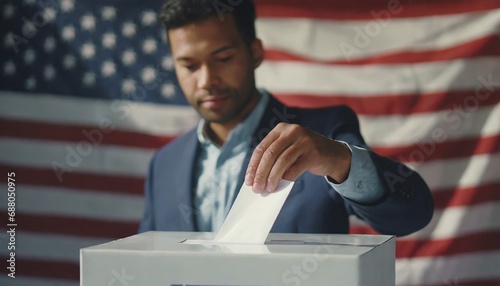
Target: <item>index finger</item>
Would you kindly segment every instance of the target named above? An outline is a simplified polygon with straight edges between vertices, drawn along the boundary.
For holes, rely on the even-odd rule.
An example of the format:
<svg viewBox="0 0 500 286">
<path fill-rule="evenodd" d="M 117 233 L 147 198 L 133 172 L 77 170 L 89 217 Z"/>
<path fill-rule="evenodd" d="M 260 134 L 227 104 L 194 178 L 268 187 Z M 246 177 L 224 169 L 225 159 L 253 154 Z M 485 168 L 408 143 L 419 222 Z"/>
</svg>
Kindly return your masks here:
<svg viewBox="0 0 500 286">
<path fill-rule="evenodd" d="M 279 124 L 256 146 L 253 152 L 246 171 L 245 182 L 246 185 L 253 185 L 255 177 L 255 174 L 264 154 L 269 147 L 274 141 L 278 139 L 280 134 L 277 129 L 280 129 Z"/>
</svg>

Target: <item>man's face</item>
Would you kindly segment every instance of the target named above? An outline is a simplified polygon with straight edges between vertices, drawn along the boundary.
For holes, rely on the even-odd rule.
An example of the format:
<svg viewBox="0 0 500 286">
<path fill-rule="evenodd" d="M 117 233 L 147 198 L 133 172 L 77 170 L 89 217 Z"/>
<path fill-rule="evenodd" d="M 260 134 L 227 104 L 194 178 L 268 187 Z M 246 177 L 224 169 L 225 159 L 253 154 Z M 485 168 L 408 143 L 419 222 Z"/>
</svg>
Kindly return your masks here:
<svg viewBox="0 0 500 286">
<path fill-rule="evenodd" d="M 244 42 L 235 24 L 233 16 L 231 14 L 222 21 L 215 17 L 169 30 L 168 34 L 171 50 L 175 63 L 175 70 L 182 89 L 187 99 L 203 118 L 210 122 L 221 123 L 229 123 L 241 120 L 246 115 L 247 107 L 256 103 L 258 95 L 255 91 L 254 69 L 260 64 L 252 51 L 260 47 L 260 42 L 249 47 Z"/>
</svg>

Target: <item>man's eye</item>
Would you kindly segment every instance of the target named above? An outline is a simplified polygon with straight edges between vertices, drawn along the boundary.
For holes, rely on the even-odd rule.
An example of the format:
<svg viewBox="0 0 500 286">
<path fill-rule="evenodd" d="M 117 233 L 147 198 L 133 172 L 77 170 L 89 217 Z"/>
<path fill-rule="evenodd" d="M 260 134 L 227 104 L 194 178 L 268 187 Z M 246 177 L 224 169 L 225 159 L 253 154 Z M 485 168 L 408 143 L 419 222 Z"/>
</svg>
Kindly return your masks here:
<svg viewBox="0 0 500 286">
<path fill-rule="evenodd" d="M 222 62 L 227 62 L 231 60 L 232 58 L 232 56 L 227 56 L 229 57 L 220 58 L 219 61 Z"/>
<path fill-rule="evenodd" d="M 190 71 L 194 71 L 196 69 L 196 65 L 192 64 L 194 65 L 190 65 L 184 66 L 186 69 Z"/>
</svg>

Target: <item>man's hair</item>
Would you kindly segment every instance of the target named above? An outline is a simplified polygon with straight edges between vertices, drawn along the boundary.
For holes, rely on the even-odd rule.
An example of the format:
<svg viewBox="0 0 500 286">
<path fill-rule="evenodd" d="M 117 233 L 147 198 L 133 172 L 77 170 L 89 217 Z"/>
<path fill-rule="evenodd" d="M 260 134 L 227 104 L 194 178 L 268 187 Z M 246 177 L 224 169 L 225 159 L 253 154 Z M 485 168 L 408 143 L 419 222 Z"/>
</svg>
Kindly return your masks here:
<svg viewBox="0 0 500 286">
<path fill-rule="evenodd" d="M 162 8 L 161 15 L 161 20 L 166 30 L 182 27 L 182 26 L 204 20 L 212 17 L 216 17 L 223 20 L 226 15 L 231 14 L 233 15 L 238 30 L 245 43 L 249 45 L 256 39 L 255 22 L 256 14 L 253 0 L 171 0 L 167 0 Z"/>
</svg>

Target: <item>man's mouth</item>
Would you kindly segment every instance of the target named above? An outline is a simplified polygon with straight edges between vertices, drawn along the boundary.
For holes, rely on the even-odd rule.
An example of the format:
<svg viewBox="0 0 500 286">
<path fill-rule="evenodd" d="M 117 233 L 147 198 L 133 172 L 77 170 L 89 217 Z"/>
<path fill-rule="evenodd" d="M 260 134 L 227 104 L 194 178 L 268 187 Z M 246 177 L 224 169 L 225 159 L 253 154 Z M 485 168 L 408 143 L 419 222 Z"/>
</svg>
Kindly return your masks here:
<svg viewBox="0 0 500 286">
<path fill-rule="evenodd" d="M 219 107 L 224 104 L 229 97 L 228 95 L 216 95 L 214 96 L 209 96 L 205 97 L 200 101 L 202 106 L 206 108 L 215 108 Z"/>
</svg>

